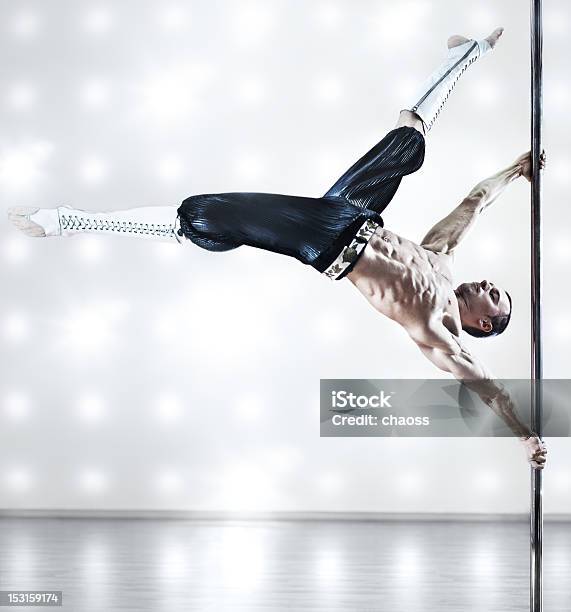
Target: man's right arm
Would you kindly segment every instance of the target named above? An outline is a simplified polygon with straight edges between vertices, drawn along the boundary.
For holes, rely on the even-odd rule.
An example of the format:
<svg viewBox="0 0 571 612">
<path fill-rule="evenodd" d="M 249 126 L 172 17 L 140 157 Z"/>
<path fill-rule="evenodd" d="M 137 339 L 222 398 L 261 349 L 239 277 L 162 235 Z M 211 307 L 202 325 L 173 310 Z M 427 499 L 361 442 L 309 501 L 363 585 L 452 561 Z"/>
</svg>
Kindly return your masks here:
<svg viewBox="0 0 571 612">
<path fill-rule="evenodd" d="M 439 253 L 448 254 L 452 253 L 469 232 L 484 209 L 494 202 L 509 184 L 520 176 L 524 176 L 527 180 L 531 180 L 531 153 L 524 153 L 515 162 L 503 170 L 478 183 L 454 210 L 431 229 L 423 239 L 421 244 L 424 248 Z M 541 167 L 545 167 L 545 153 L 543 153 L 540 162 Z"/>
<path fill-rule="evenodd" d="M 448 349 L 436 348 L 418 344 L 421 350 L 429 360 L 442 370 L 452 374 L 456 378 L 478 394 L 482 401 L 496 414 L 503 420 L 524 445 L 530 464 L 537 469 L 543 469 L 545 462 L 546 448 L 542 440 L 524 423 L 517 416 L 514 403 L 508 391 L 471 353 L 458 342 L 458 346 Z"/>
</svg>

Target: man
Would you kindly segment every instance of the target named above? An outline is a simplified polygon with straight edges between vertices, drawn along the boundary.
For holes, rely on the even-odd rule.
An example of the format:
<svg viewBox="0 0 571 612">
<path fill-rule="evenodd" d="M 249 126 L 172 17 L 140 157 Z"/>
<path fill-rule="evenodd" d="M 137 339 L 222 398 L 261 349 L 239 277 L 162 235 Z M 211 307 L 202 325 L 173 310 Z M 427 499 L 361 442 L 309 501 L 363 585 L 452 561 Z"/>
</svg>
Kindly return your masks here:
<svg viewBox="0 0 571 612">
<path fill-rule="evenodd" d="M 517 418 L 509 394 L 460 342 L 461 329 L 474 336 L 485 337 L 500 334 L 505 330 L 511 315 L 511 299 L 506 291 L 487 281 L 462 284 L 453 289 L 451 267 L 454 251 L 482 211 L 493 202 L 509 183 L 521 176 L 531 181 L 531 154 L 524 154 L 509 167 L 477 185 L 460 205 L 434 227 L 418 245 L 383 228 L 382 212 L 396 193 L 402 177 L 419 169 L 424 159 L 425 136 L 431 128 L 458 79 L 472 63 L 494 48 L 503 31 L 499 28 L 480 42 L 455 35 L 448 39 L 448 55 L 400 115 L 396 127 L 342 176 L 321 199 L 257 193 L 229 193 L 196 195 L 188 198 L 179 206 L 148 207 L 106 212 L 90 212 L 63 206 L 53 209 L 15 207 L 8 212 L 17 227 L 30 236 L 68 236 L 83 232 L 118 233 L 178 242 L 189 240 L 210 251 L 224 251 L 248 245 L 294 257 L 334 280 L 347 277 L 377 310 L 402 325 L 427 358 L 477 391 L 482 399 L 504 420 L 524 444 L 533 468 L 544 468 L 547 451 L 541 440 Z"/>
</svg>

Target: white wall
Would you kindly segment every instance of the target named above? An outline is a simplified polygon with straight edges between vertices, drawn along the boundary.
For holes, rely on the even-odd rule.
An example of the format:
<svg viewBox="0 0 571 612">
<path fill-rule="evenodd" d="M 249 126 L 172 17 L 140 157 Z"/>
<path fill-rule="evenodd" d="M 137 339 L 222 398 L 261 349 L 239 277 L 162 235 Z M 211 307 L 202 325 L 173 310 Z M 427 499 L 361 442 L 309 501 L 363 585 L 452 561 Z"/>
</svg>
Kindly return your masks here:
<svg viewBox="0 0 571 612">
<path fill-rule="evenodd" d="M 117 237 L 82 236 L 67 240 L 31 240 L 17 234 L 4 220 L 0 225 L 2 261 L 0 423 L 0 508 L 29 508 L 465 512 L 526 512 L 528 505 L 528 469 L 516 440 L 319 439 L 318 378 L 440 377 L 395 324 L 378 317 L 347 282 L 333 284 L 292 259 L 245 248 L 224 254 Z M 92 210 L 177 203 L 192 193 L 246 190 L 319 196 L 359 157 L 391 128 L 407 94 L 439 61 L 448 35 L 456 32 L 482 36 L 501 23 L 507 30 L 496 52 L 469 70 L 430 135 L 424 169 L 405 181 L 385 215 L 386 227 L 417 240 L 479 180 L 507 164 L 528 147 L 528 18 L 526 2 L 354 2 L 240 1 L 160 3 L 147 0 L 95 1 L 3 2 L 1 6 L 0 191 L 2 206 L 70 204 Z M 545 8 L 545 141 L 550 159 L 545 181 L 545 376 L 566 378 L 570 373 L 568 300 L 569 234 L 569 53 L 571 7 L 553 0 Z M 529 187 L 522 179 L 486 215 L 457 258 L 457 280 L 490 279 L 509 288 L 516 304 L 509 333 L 492 341 L 466 340 L 499 377 L 527 377 L 529 357 Z M 569 439 L 553 439 L 545 479 L 546 512 L 570 511 Z"/>
</svg>

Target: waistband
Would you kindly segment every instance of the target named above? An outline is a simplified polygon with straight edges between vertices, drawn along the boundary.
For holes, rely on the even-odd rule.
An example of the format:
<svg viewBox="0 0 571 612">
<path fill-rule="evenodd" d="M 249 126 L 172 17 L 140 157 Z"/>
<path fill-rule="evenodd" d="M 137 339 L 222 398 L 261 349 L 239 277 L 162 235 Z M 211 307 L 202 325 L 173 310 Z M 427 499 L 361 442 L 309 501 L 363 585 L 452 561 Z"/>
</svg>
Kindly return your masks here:
<svg viewBox="0 0 571 612">
<path fill-rule="evenodd" d="M 354 265 L 377 228 L 383 225 L 371 219 L 366 219 L 362 225 L 358 228 L 356 233 L 349 243 L 343 247 L 341 251 L 335 259 L 322 273 L 331 280 L 339 280 L 347 274 Z"/>
</svg>

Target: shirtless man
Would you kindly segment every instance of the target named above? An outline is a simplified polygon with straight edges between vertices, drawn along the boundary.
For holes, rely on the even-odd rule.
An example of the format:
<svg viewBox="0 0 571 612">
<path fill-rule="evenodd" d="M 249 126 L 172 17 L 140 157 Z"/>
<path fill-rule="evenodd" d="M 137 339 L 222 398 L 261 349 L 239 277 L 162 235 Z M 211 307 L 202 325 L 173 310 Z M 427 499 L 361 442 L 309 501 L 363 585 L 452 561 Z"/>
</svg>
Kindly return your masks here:
<svg viewBox="0 0 571 612">
<path fill-rule="evenodd" d="M 11 221 L 29 236 L 69 236 L 84 232 L 123 234 L 180 243 L 190 241 L 210 251 L 227 251 L 246 244 L 293 257 L 335 280 L 347 277 L 376 310 L 402 325 L 426 357 L 438 367 L 468 384 L 523 442 L 532 468 L 543 469 L 547 450 L 537 435 L 518 419 L 508 392 L 462 344 L 460 331 L 483 338 L 503 333 L 511 317 L 511 299 L 507 292 L 487 280 L 453 286 L 451 268 L 455 250 L 482 211 L 496 199 L 509 183 L 521 176 L 531 181 L 531 156 L 527 152 L 504 170 L 479 183 L 449 215 L 435 225 L 418 245 L 384 228 L 381 214 L 395 194 L 403 176 L 420 169 L 424 158 L 425 138 L 461 75 L 470 65 L 494 48 L 503 31 L 500 27 L 482 41 L 453 35 L 448 41 L 448 55 L 401 112 L 396 127 L 358 161 L 320 198 L 254 193 L 229 193 L 193 195 L 177 206 L 146 207 L 104 212 L 91 212 L 66 206 L 49 209 L 17 207 L 8 210 Z"/>
</svg>

